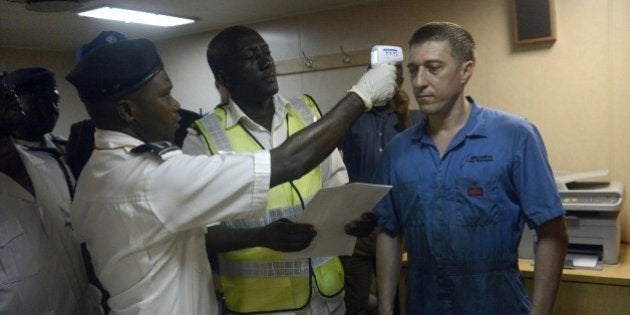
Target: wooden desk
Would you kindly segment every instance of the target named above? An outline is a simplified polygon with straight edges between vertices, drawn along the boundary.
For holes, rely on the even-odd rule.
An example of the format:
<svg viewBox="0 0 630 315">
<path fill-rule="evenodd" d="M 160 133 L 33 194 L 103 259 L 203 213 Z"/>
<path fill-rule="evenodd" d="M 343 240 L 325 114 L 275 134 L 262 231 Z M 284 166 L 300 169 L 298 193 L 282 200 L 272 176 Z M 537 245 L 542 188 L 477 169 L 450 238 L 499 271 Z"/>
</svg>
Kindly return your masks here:
<svg viewBox="0 0 630 315">
<path fill-rule="evenodd" d="M 620 259 L 617 265 L 606 265 L 600 270 L 564 269 L 555 305 L 554 314 L 581 315 L 605 315 L 630 314 L 630 244 L 622 244 L 620 250 Z M 519 267 L 524 277 L 528 292 L 531 297 L 533 286 L 533 260 L 519 259 Z M 406 289 L 404 284 L 406 275 L 406 255 L 403 255 L 403 266 L 399 283 L 400 303 L 401 314 L 405 314 Z"/>
<path fill-rule="evenodd" d="M 573 315 L 590 314 L 630 314 L 630 244 L 622 244 L 620 250 L 620 259 L 617 265 L 604 265 L 603 270 L 564 269 L 555 305 L 554 314 L 569 314 Z M 519 267 L 525 279 L 528 292 L 531 296 L 533 285 L 533 260 L 519 259 Z"/>
</svg>

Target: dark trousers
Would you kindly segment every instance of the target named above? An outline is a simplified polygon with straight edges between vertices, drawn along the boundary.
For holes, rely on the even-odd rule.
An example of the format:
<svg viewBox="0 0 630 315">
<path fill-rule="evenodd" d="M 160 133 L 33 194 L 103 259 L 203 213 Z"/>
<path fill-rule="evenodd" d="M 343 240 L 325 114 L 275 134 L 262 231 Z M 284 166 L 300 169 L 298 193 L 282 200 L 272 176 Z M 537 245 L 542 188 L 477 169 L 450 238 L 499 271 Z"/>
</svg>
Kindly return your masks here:
<svg viewBox="0 0 630 315">
<path fill-rule="evenodd" d="M 370 256 L 355 255 L 351 256 L 339 256 L 344 269 L 345 295 L 345 301 L 347 314 L 367 314 L 371 311 L 369 307 L 369 297 L 372 286 L 372 281 L 375 274 L 375 256 Z"/>
</svg>

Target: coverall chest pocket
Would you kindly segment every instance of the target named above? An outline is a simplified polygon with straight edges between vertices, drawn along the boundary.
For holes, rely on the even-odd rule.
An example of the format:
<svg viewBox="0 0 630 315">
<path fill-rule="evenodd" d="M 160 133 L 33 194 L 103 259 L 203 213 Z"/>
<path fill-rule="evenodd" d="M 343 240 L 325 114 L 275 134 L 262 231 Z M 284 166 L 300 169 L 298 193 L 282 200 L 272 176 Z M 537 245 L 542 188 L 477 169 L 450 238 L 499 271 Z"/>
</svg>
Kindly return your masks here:
<svg viewBox="0 0 630 315">
<path fill-rule="evenodd" d="M 0 285 L 4 285 L 17 282 L 22 280 L 37 273 L 38 269 L 36 262 L 36 258 L 33 252 L 35 250 L 29 240 L 24 230 L 20 221 L 13 217 L 9 216 L 0 216 Z"/>
<path fill-rule="evenodd" d="M 479 180 L 474 178 L 464 177 L 456 179 L 454 190 L 456 196 L 455 211 L 458 224 L 471 227 L 476 226 L 483 226 L 495 224 L 500 221 L 500 210 L 498 205 L 497 182 L 492 180 Z"/>
<path fill-rule="evenodd" d="M 431 197 L 423 193 L 429 191 L 430 191 L 427 183 L 420 181 L 408 181 L 400 183 L 395 187 L 396 197 L 396 206 L 399 210 L 399 214 L 401 218 L 406 230 L 411 229 L 424 224 L 424 215 L 423 211 L 429 202 Z"/>
</svg>

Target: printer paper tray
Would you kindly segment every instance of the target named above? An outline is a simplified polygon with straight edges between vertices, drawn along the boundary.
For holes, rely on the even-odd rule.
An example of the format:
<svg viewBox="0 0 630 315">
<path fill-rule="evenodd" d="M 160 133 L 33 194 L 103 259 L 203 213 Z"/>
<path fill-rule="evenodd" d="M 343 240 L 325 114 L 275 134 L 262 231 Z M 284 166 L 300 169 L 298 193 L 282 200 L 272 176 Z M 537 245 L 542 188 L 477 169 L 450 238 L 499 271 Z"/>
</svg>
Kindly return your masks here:
<svg viewBox="0 0 630 315">
<path fill-rule="evenodd" d="M 603 267 L 603 246 L 599 245 L 570 244 L 569 245 L 565 258 L 564 267 L 570 269 L 582 269 L 601 270 Z"/>
<path fill-rule="evenodd" d="M 602 270 L 603 266 L 602 259 L 597 256 L 591 255 L 575 254 L 567 253 L 564 264 L 564 268 L 569 269 L 579 269 L 598 270 Z"/>
</svg>

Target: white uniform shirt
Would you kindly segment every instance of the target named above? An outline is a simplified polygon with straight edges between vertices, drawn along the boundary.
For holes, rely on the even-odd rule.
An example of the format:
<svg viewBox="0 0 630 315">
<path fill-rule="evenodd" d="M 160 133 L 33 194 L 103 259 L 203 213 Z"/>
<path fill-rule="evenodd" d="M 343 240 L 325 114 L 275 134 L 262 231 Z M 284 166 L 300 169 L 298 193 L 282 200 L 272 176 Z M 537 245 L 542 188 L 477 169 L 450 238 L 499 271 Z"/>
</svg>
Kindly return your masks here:
<svg viewBox="0 0 630 315">
<path fill-rule="evenodd" d="M 7 175 L 0 173 L 0 267 L 0 314 L 101 314 L 98 292 L 88 283 L 80 251 L 80 244 L 75 239 L 70 223 L 70 197 L 65 177 L 56 159 L 48 153 L 33 151 L 17 146 L 18 152 L 33 185 L 35 197 Z"/>
<path fill-rule="evenodd" d="M 252 120 L 230 99 L 230 103 L 224 106 L 227 112 L 226 127 L 229 128 L 240 122 L 245 129 L 262 145 L 265 150 L 270 150 L 277 147 L 287 139 L 287 128 L 286 119 L 289 103 L 289 101 L 285 98 L 277 94 L 273 97 L 275 112 L 272 122 L 272 131 L 266 129 Z M 345 184 L 349 181 L 346 169 L 339 151 L 335 149 L 320 165 L 323 183 L 324 188 L 340 186 Z M 183 150 L 186 154 L 199 155 L 210 155 L 211 153 L 202 135 L 197 132 L 194 128 L 189 128 L 188 134 L 183 143 Z M 305 122 L 309 124 L 313 122 Z"/>
<path fill-rule="evenodd" d="M 86 239 L 98 277 L 111 295 L 109 302 L 113 314 L 217 314 L 217 307 L 210 269 L 205 250 L 204 227 L 211 223 L 226 219 L 255 217 L 265 212 L 270 180 L 270 155 L 265 151 L 247 154 L 212 156 L 186 156 L 179 151 L 173 156 L 163 159 L 152 153 L 135 154 L 129 151 L 144 142 L 123 133 L 96 129 L 95 135 L 95 150 L 86 165 L 78 182 L 72 209 L 72 223 L 81 238 Z"/>
</svg>

